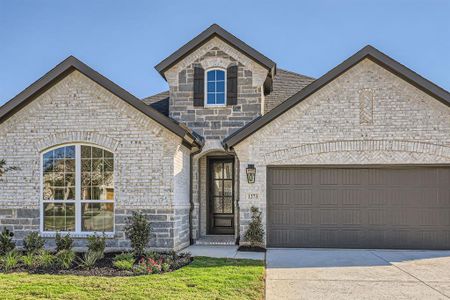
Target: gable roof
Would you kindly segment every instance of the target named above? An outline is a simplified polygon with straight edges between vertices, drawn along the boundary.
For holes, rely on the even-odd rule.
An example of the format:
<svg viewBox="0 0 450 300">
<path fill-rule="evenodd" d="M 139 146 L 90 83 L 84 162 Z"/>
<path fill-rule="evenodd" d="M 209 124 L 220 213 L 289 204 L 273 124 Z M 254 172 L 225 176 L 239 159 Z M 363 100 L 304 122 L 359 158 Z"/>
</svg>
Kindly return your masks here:
<svg viewBox="0 0 450 300">
<path fill-rule="evenodd" d="M 167 117 L 150 107 L 134 96 L 122 88 L 91 68 L 73 56 L 69 57 L 56 66 L 51 70 L 12 99 L 0 107 L 0 124 L 10 117 L 69 74 L 75 70 L 77 70 L 107 90 L 126 102 L 152 119 L 164 127 L 182 138 L 184 142 L 191 146 L 202 147 L 203 143 L 185 128 L 182 127 L 173 120 Z"/>
<path fill-rule="evenodd" d="M 214 37 L 218 37 L 229 44 L 242 52 L 269 70 L 272 77 L 276 72 L 276 64 L 271 60 L 256 50 L 221 27 L 217 24 L 213 24 L 168 57 L 155 66 L 155 68 L 165 79 L 164 72 L 179 61 L 199 47 Z"/>
<path fill-rule="evenodd" d="M 273 79 L 273 84 L 272 90 L 269 94 L 265 96 L 264 101 L 264 112 L 266 113 L 274 108 L 308 85 L 316 79 L 307 76 L 290 71 L 284 70 L 277 67 L 277 72 Z"/>
<path fill-rule="evenodd" d="M 370 45 L 369 44 L 321 77 L 310 84 L 263 116 L 257 118 L 223 140 L 224 147 L 232 147 L 248 137 L 308 97 L 364 59 L 369 59 L 431 96 L 450 107 L 450 93 L 406 67 Z"/>
</svg>

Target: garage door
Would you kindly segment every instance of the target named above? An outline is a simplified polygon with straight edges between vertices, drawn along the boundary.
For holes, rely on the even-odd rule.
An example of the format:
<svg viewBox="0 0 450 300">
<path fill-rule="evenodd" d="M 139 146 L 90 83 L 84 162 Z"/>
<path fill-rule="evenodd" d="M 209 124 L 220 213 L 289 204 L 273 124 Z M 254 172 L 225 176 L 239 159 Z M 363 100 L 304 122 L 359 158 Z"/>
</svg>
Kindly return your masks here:
<svg viewBox="0 0 450 300">
<path fill-rule="evenodd" d="M 267 217 L 267 241 L 269 247 L 313 247 L 358 248 L 426 249 L 450 249 L 450 168 L 446 167 L 349 168 L 323 168 L 269 167 L 267 177 L 268 212 Z"/>
</svg>

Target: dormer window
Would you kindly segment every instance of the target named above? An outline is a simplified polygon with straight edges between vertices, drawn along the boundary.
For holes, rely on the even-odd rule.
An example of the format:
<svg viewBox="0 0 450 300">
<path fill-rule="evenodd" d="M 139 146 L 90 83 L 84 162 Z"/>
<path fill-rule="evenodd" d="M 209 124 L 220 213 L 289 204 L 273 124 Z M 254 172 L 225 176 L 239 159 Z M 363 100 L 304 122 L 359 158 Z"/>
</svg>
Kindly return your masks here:
<svg viewBox="0 0 450 300">
<path fill-rule="evenodd" d="M 226 106 L 226 71 L 222 69 L 210 69 L 206 71 L 205 94 L 205 106 Z"/>
</svg>

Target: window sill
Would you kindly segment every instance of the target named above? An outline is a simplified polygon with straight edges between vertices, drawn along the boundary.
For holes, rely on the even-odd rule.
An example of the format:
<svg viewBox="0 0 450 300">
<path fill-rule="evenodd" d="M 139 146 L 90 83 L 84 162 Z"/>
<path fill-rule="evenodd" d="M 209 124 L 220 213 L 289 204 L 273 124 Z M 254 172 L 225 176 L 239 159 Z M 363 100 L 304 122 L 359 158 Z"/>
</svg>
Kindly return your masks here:
<svg viewBox="0 0 450 300">
<path fill-rule="evenodd" d="M 220 108 L 227 107 L 227 105 L 225 104 L 219 104 L 215 105 L 209 104 L 205 104 L 204 107 L 207 108 Z"/>
<path fill-rule="evenodd" d="M 102 236 L 103 236 L 103 232 L 61 232 L 59 233 L 63 236 L 69 234 L 70 237 L 75 238 L 86 238 L 93 235 Z M 43 237 L 52 238 L 56 237 L 56 232 L 42 232 L 39 234 Z M 110 232 L 108 233 L 104 233 L 105 238 L 112 238 L 116 237 L 114 232 Z"/>
</svg>

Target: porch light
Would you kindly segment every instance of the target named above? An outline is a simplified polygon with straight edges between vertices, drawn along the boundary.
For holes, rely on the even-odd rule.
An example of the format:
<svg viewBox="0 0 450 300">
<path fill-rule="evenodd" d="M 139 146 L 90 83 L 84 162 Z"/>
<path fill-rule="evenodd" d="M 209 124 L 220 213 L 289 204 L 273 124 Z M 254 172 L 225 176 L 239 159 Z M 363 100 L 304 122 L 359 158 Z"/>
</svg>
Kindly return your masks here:
<svg viewBox="0 0 450 300">
<path fill-rule="evenodd" d="M 247 179 L 248 183 L 255 183 L 256 172 L 256 168 L 255 168 L 254 164 L 249 164 L 246 169 L 246 171 Z"/>
</svg>

